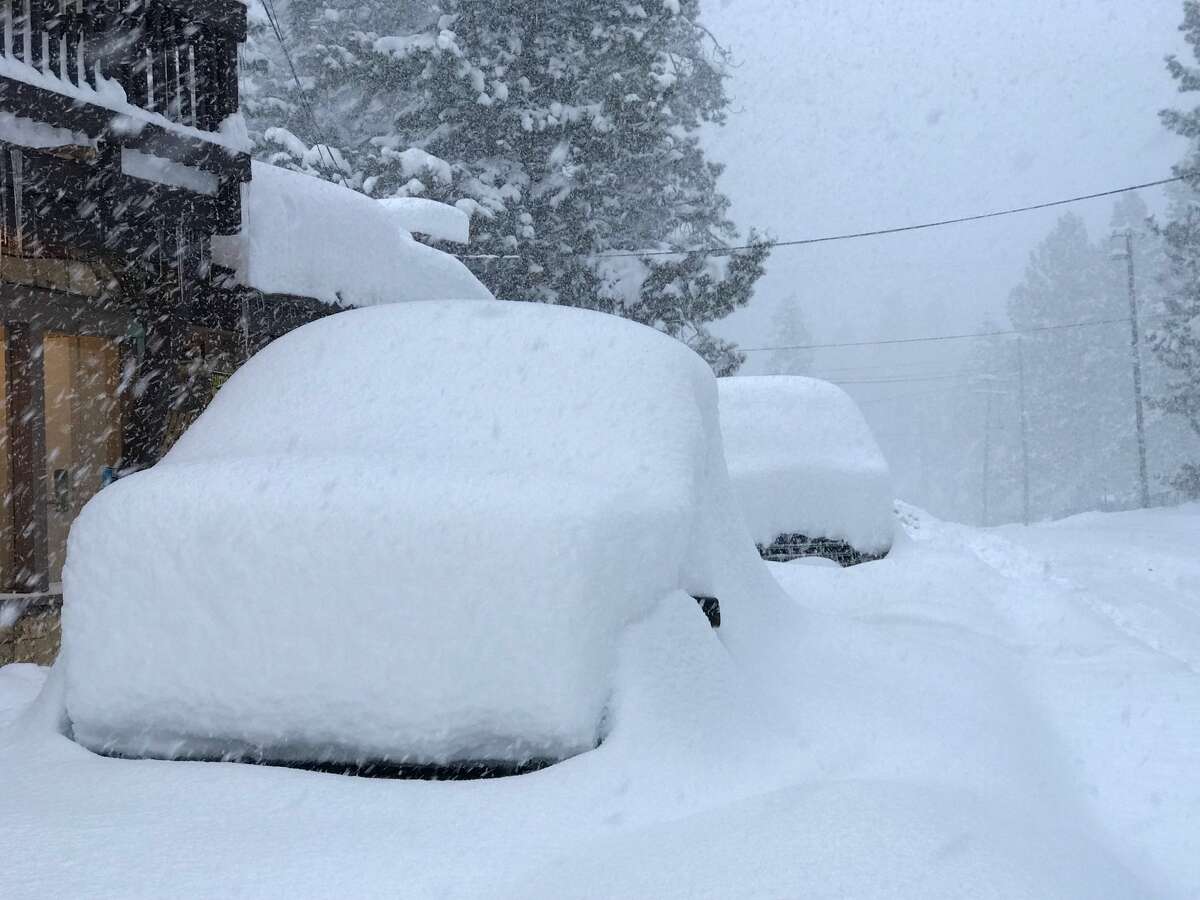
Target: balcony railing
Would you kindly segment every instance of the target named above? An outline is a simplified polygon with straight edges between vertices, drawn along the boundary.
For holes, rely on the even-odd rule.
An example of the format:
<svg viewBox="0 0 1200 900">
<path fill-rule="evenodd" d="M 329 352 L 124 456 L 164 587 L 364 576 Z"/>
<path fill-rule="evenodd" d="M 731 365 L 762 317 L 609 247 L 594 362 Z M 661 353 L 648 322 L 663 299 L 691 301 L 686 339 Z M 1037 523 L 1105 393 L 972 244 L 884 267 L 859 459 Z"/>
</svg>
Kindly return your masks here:
<svg viewBox="0 0 1200 900">
<path fill-rule="evenodd" d="M 21 81 L 22 73 L 33 76 L 30 80 L 85 102 L 122 101 L 160 115 L 175 123 L 210 132 L 238 108 L 236 68 L 237 44 L 244 38 L 245 12 L 238 0 L 0 0 L 0 53 L 8 63 L 0 72 Z"/>
</svg>

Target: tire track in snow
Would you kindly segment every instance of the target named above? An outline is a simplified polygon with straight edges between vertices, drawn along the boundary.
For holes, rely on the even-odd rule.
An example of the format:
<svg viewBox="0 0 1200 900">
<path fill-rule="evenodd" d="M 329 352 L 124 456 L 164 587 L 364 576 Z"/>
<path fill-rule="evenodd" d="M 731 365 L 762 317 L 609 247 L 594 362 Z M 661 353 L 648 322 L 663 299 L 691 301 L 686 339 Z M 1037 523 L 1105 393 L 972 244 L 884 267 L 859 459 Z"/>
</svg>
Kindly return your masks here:
<svg viewBox="0 0 1200 900">
<path fill-rule="evenodd" d="M 1116 604 L 1097 595 L 1094 587 L 1057 572 L 1054 561 L 994 532 L 936 520 L 909 507 L 905 512 L 905 517 L 917 516 L 916 528 L 922 533 L 916 540 L 933 540 L 963 548 L 1004 578 L 1028 586 L 1032 595 L 1052 593 L 1057 600 L 1075 603 L 1112 628 L 1130 643 L 1196 675 L 1200 675 L 1200 659 L 1169 646 L 1144 623 L 1129 615 Z M 1173 597 L 1155 598 L 1168 600 L 1171 605 L 1186 612 L 1186 618 L 1194 619 L 1196 614 Z M 1163 612 L 1148 606 L 1150 614 Z"/>
</svg>

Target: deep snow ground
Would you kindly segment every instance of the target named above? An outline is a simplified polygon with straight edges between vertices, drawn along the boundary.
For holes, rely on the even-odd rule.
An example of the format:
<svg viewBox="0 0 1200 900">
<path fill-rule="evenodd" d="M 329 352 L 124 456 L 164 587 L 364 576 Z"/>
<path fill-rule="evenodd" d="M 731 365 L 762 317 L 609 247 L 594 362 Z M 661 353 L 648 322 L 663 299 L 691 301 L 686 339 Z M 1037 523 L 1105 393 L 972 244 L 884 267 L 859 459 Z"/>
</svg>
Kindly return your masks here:
<svg viewBox="0 0 1200 900">
<path fill-rule="evenodd" d="M 983 531 L 940 522 L 902 506 L 905 537 L 888 560 L 845 571 L 795 563 L 771 568 L 795 604 L 731 611 L 719 642 L 680 595 L 631 632 L 623 652 L 618 721 L 603 748 L 532 776 L 482 783 L 385 782 L 233 765 L 114 761 L 93 756 L 46 728 L 49 694 L 30 706 L 45 671 L 19 666 L 0 670 L 0 896 L 749 897 L 1200 897 L 1200 508 L 1084 516 L 1049 525 Z"/>
</svg>

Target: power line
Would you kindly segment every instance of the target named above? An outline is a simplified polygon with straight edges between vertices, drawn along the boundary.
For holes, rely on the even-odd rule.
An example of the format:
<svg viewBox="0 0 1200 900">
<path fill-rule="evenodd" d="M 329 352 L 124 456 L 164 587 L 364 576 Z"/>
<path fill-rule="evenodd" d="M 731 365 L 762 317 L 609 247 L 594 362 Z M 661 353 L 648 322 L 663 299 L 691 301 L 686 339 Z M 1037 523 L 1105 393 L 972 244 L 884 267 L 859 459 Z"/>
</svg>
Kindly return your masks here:
<svg viewBox="0 0 1200 900">
<path fill-rule="evenodd" d="M 940 360 L 932 359 L 922 360 L 896 361 L 887 363 L 855 365 L 833 366 L 819 365 L 815 367 L 819 372 L 833 374 L 856 374 L 868 371 L 921 368 L 937 367 L 943 365 Z M 897 376 L 915 373 L 895 372 Z M 806 376 L 813 373 L 805 372 Z"/>
<path fill-rule="evenodd" d="M 856 380 L 834 380 L 833 383 L 840 385 L 868 385 L 891 384 L 902 384 L 922 382 L 931 382 L 959 380 L 976 377 L 977 373 L 965 372 L 963 373 L 927 376 L 902 377 Z"/>
<path fill-rule="evenodd" d="M 878 229 L 867 231 L 785 241 L 772 241 L 735 247 L 698 251 L 659 251 L 647 253 L 619 254 L 602 254 L 606 258 L 617 256 L 650 256 L 683 255 L 700 252 L 709 255 L 722 254 L 764 246 L 772 248 L 801 246 L 918 231 L 1048 209 L 1095 199 L 1099 199 L 1183 181 L 1189 176 L 1176 176 L 1170 178 L 1079 196 L 990 212 L 918 224 Z"/>
<path fill-rule="evenodd" d="M 690 255 L 698 253 L 706 255 L 725 255 L 729 253 L 753 249 L 763 246 L 771 248 L 803 246 L 910 232 L 978 221 L 1052 208 L 1090 200 L 1104 198 L 1183 181 L 1188 176 L 1176 176 L 1170 178 L 1079 196 L 990 212 L 918 224 L 878 229 L 867 231 L 791 240 L 772 241 L 733 247 L 683 251 L 655 251 L 639 253 L 600 254 L 601 258 Z"/>
<path fill-rule="evenodd" d="M 319 156 L 323 153 L 327 157 L 331 170 L 337 173 L 344 187 L 350 188 L 343 174 L 337 165 L 328 141 L 316 118 L 315 112 L 305 91 L 283 33 L 272 0 L 263 0 L 265 12 L 287 63 L 291 74 L 299 92 L 298 96 L 319 141 L 317 147 Z"/>
<path fill-rule="evenodd" d="M 738 348 L 740 352 L 748 353 L 759 352 L 790 351 L 877 346 L 937 342 L 1039 333 L 1061 330 L 1116 324 L 1128 324 L 1130 320 L 1126 317 L 1122 318 L 1078 322 L 1041 326 L 1025 329 L 1015 329 L 909 338 L 821 344 Z M 1142 316 L 1143 319 L 1159 318 L 1155 316 Z"/>
<path fill-rule="evenodd" d="M 807 371 L 794 373 L 809 377 L 836 382 L 840 379 L 880 379 L 884 380 L 957 376 L 964 374 L 958 370 L 948 370 L 943 366 L 931 371 L 886 371 L 882 372 L 862 371 L 848 368 L 839 370 L 812 369 Z"/>
<path fill-rule="evenodd" d="M 922 372 L 885 371 L 881 373 L 866 371 L 877 367 L 868 366 L 861 369 L 850 367 L 832 370 L 824 369 L 804 371 L 802 376 L 824 380 L 841 385 L 905 383 L 969 379 L 988 375 L 991 373 L 968 370 L 947 371 L 943 368 L 939 370 Z"/>
<path fill-rule="evenodd" d="M 898 361 L 888 364 L 853 366 L 829 366 L 819 365 L 806 367 L 804 371 L 795 370 L 794 374 L 818 378 L 831 381 L 840 378 L 906 378 L 942 375 L 961 374 L 961 368 L 948 368 L 952 363 L 943 359 L 931 360 Z"/>
<path fill-rule="evenodd" d="M 863 406 L 907 400 L 919 399 L 937 396 L 944 396 L 953 392 L 956 389 L 950 388 L 931 391 L 926 391 L 866 399 L 857 401 L 859 406 Z"/>
<path fill-rule="evenodd" d="M 656 250 L 609 252 L 595 254 L 575 253 L 562 253 L 553 255 L 602 259 L 637 258 L 679 256 L 727 256 L 737 252 L 763 248 L 774 249 L 853 240 L 926 230 L 1049 209 L 1086 201 L 1105 198 L 1184 181 L 1191 177 L 1182 175 L 1114 189 L 1029 205 L 911 225 L 888 227 L 864 231 L 788 240 L 773 240 L 744 245 L 672 250 Z M 476 254 L 459 256 L 459 260 L 500 261 L 524 260 L 522 255 Z"/>
</svg>

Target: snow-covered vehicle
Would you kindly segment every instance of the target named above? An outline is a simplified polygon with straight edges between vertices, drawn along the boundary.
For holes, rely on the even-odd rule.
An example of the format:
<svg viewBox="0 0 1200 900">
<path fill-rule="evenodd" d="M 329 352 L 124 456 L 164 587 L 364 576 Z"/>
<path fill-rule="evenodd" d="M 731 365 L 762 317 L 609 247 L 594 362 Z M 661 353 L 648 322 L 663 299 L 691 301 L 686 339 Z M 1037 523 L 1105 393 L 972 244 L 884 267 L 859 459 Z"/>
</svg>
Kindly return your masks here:
<svg viewBox="0 0 1200 900">
<path fill-rule="evenodd" d="M 698 355 L 652 329 L 598 313 L 523 303 L 431 302 L 385 306 L 337 314 L 290 333 L 246 363 L 160 464 L 101 491 L 82 513 L 70 538 L 64 590 L 66 709 L 76 741 L 100 753 L 134 757 L 250 760 L 290 764 L 524 767 L 558 761 L 594 747 L 602 739 L 620 632 L 660 604 L 720 595 L 712 576 L 721 515 L 738 525 L 728 502 L 713 375 Z"/>
<path fill-rule="evenodd" d="M 776 562 L 806 557 L 825 557 L 846 566 L 878 558 L 890 551 L 894 528 L 893 499 L 889 468 L 859 408 L 843 390 L 828 382 L 800 376 L 739 376 L 719 379 L 720 413 L 728 469 L 745 522 L 763 557 Z"/>
</svg>

